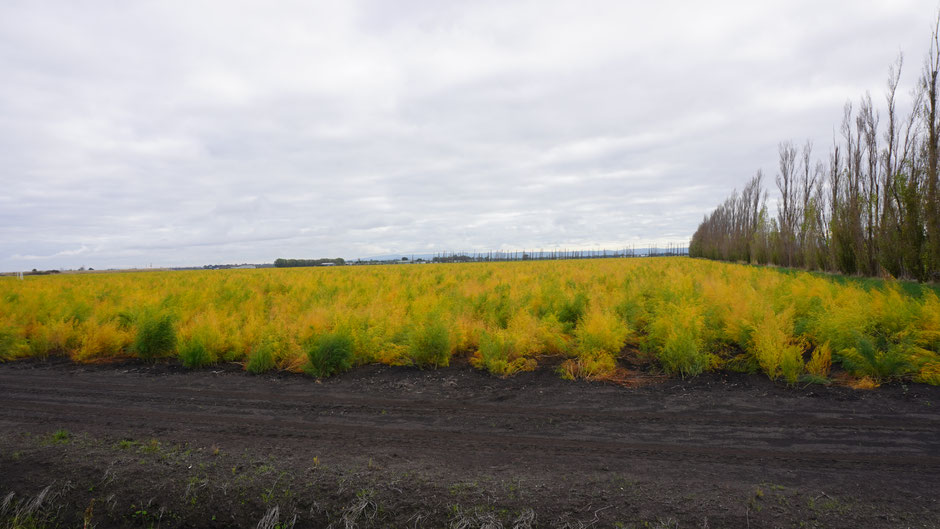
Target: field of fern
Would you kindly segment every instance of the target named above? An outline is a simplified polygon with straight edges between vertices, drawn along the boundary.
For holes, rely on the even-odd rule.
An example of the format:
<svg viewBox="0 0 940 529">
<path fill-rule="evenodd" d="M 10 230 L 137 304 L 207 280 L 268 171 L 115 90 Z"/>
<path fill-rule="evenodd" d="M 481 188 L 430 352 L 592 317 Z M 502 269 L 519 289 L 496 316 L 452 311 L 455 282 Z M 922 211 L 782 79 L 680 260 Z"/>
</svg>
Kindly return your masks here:
<svg viewBox="0 0 940 529">
<path fill-rule="evenodd" d="M 617 376 L 622 357 L 670 375 L 689 376 L 712 370 L 754 371 L 787 383 L 826 382 L 835 370 L 862 386 L 900 379 L 940 385 L 940 300 L 932 288 L 918 288 L 910 293 L 896 283 L 864 283 L 808 274 L 682 258 L 656 258 L 354 267 L 75 274 L 0 279 L 0 360 L 63 355 L 79 363 L 136 357 L 147 360 L 178 358 L 188 368 L 236 361 L 255 374 L 274 369 L 308 372 L 322 378 L 370 362 L 428 367 L 447 365 L 455 354 L 468 356 L 472 364 L 501 377 L 536 367 L 543 356 L 564 357 L 559 370 L 564 377 L 598 379 Z"/>
</svg>

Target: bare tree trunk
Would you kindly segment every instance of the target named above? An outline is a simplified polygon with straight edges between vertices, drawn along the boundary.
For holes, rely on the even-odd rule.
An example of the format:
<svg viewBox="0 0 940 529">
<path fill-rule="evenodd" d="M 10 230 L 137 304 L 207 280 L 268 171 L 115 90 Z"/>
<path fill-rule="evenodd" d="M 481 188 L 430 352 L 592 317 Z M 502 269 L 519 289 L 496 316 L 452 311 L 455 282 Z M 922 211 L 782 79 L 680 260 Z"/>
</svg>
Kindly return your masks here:
<svg viewBox="0 0 940 529">
<path fill-rule="evenodd" d="M 843 172 L 840 145 L 834 140 L 829 160 L 829 186 L 830 196 L 829 205 L 830 261 L 834 271 L 844 271 L 843 255 L 846 237 L 843 215 L 844 207 L 841 194 L 843 185 Z"/>
<path fill-rule="evenodd" d="M 864 145 L 863 154 L 866 162 L 865 173 L 866 178 L 862 182 L 862 193 L 866 214 L 866 221 L 864 229 L 864 273 L 871 276 L 879 274 L 876 257 L 877 253 L 877 242 L 875 236 L 878 231 L 878 226 L 880 203 L 880 183 L 879 172 L 880 166 L 878 146 L 877 142 L 878 116 L 877 112 L 873 107 L 870 94 L 866 93 L 861 102 L 857 125 Z"/>
<path fill-rule="evenodd" d="M 778 208 L 778 214 L 781 243 L 781 257 L 785 266 L 793 266 L 795 221 L 795 212 L 796 206 L 795 202 L 796 190 L 796 164 L 797 150 L 791 141 L 779 143 L 779 172 L 776 177 L 776 183 L 781 195 L 781 202 Z"/>
<path fill-rule="evenodd" d="M 819 174 L 811 164 L 813 144 L 807 139 L 801 154 L 801 172 L 799 178 L 799 203 L 796 209 L 796 220 L 798 224 L 798 250 L 799 254 L 798 265 L 809 268 L 814 267 L 815 255 L 810 244 L 813 239 L 815 231 L 813 224 L 814 215 L 812 202 L 813 194 Z"/>
<path fill-rule="evenodd" d="M 940 206 L 938 194 L 938 128 L 937 112 L 938 96 L 938 71 L 940 71 L 940 40 L 938 40 L 938 29 L 940 29 L 940 12 L 938 16 L 931 39 L 931 45 L 924 69 L 921 82 L 925 98 L 924 105 L 924 116 L 927 136 L 926 161 L 927 170 L 926 179 L 926 228 L 928 244 L 927 267 L 927 274 L 933 278 L 940 276 Z"/>
</svg>

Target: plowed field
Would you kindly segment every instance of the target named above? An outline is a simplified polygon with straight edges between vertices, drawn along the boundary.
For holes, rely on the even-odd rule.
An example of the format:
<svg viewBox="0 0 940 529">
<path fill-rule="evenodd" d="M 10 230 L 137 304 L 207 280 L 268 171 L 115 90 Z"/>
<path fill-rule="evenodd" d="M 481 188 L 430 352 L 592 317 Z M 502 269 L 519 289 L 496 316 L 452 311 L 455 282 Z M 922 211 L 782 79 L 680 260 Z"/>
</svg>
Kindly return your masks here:
<svg viewBox="0 0 940 529">
<path fill-rule="evenodd" d="M 833 387 L 786 388 L 759 376 L 716 374 L 685 380 L 647 380 L 638 387 L 561 380 L 548 368 L 502 380 L 462 364 L 431 371 L 370 365 L 320 383 L 300 375 L 249 376 L 236 367 L 197 371 L 135 363 L 103 366 L 76 366 L 65 362 L 0 364 L 0 494 L 15 493 L 7 512 L 51 485 L 46 504 L 60 521 L 81 525 L 86 517 L 97 527 L 254 526 L 277 505 L 277 522 L 298 527 L 480 526 L 553 527 L 621 526 L 746 527 L 940 527 L 940 388 L 922 385 L 889 385 L 870 392 Z"/>
</svg>

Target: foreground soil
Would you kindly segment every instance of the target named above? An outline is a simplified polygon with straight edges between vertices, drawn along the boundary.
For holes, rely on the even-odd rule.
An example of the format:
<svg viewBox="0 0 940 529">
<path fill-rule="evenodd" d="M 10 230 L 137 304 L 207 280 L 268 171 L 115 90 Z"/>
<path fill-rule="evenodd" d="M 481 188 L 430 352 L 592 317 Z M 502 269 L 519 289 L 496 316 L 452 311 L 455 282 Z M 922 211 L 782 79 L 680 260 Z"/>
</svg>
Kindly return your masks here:
<svg viewBox="0 0 940 529">
<path fill-rule="evenodd" d="M 788 389 L 759 376 L 720 374 L 685 380 L 652 380 L 638 387 L 560 380 L 549 367 L 503 380 L 461 365 L 433 371 L 371 365 L 322 382 L 295 375 L 250 376 L 234 366 L 192 372 L 170 365 L 126 364 L 87 367 L 54 361 L 0 364 L 0 526 L 129 527 L 520 527 L 940 527 L 940 387 L 898 384 L 867 391 L 818 386 Z"/>
</svg>

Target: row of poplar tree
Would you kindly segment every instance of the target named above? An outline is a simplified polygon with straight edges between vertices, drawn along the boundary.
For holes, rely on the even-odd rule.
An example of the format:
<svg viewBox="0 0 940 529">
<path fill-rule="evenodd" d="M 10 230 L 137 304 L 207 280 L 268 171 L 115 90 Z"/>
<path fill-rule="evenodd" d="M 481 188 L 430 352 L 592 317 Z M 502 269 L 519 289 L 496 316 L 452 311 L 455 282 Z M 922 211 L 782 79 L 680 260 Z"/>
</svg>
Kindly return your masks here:
<svg viewBox="0 0 940 529">
<path fill-rule="evenodd" d="M 869 95 L 863 96 L 857 107 L 847 102 L 839 133 L 825 160 L 814 161 L 811 142 L 798 147 L 789 141 L 779 144 L 779 168 L 774 182 L 779 193 L 775 218 L 768 211 L 764 177 L 761 171 L 704 219 L 693 236 L 689 250 L 691 256 L 867 275 L 937 281 L 940 277 L 940 203 L 938 175 L 938 71 L 940 67 L 940 44 L 937 23 L 913 99 L 911 113 L 901 116 L 896 110 L 896 99 L 903 57 L 890 67 L 886 93 L 886 114 L 882 120 Z"/>
</svg>

